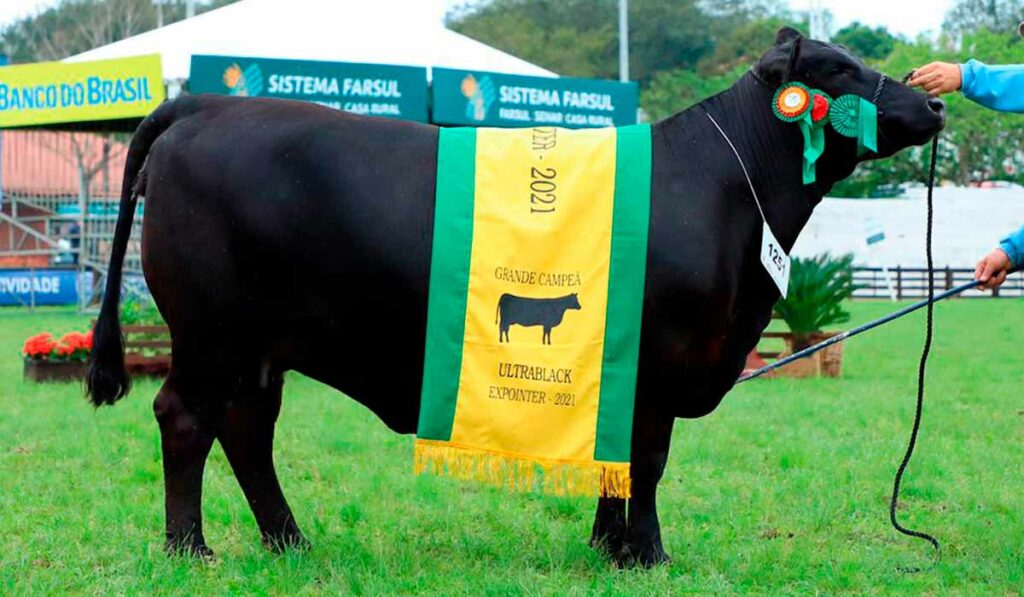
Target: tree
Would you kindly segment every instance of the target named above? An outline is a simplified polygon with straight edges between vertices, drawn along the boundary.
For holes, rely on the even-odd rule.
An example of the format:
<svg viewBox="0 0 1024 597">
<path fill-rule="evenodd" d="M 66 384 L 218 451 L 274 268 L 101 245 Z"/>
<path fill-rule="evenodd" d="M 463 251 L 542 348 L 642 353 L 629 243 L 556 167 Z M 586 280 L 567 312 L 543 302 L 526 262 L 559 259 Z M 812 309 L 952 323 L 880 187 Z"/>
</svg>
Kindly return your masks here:
<svg viewBox="0 0 1024 597">
<path fill-rule="evenodd" d="M 58 4 L 35 15 L 13 23 L 0 32 L 0 47 L 10 58 L 12 63 L 58 60 L 153 29 L 157 24 L 157 7 L 149 0 L 64 0 Z M 185 15 L 185 0 L 166 0 L 163 6 L 165 24 L 183 19 Z M 213 0 L 199 4 L 197 13 L 232 3 L 236 0 Z"/>
<path fill-rule="evenodd" d="M 845 46 L 862 59 L 875 61 L 882 60 L 889 56 L 893 50 L 897 39 L 886 28 L 881 26 L 874 28 L 864 25 L 858 22 L 854 22 L 839 30 L 832 38 L 833 42 Z"/>
<path fill-rule="evenodd" d="M 737 18 L 743 21 L 761 19 L 769 17 L 779 17 L 788 14 L 787 3 L 782 0 L 703 0 L 700 4 L 701 8 L 709 15 L 715 18 Z"/>
<path fill-rule="evenodd" d="M 611 78 L 618 77 L 618 59 L 617 0 L 481 0 L 450 12 L 446 19 L 448 26 L 454 30 L 553 70 L 563 75 Z M 630 0 L 630 69 L 632 77 L 646 85 L 658 72 L 681 68 L 693 68 L 701 58 L 713 51 L 716 22 L 729 18 L 739 22 L 775 4 L 775 0 Z"/>
<path fill-rule="evenodd" d="M 463 6 L 445 16 L 448 27 L 458 32 L 565 75 L 572 76 L 610 78 L 617 76 L 617 63 L 613 57 L 617 46 L 616 11 L 614 3 L 608 0 L 492 0 Z"/>
<path fill-rule="evenodd" d="M 710 19 L 701 9 L 697 0 L 634 0 L 630 4 L 630 57 L 632 78 L 646 84 L 657 72 L 677 68 L 693 68 L 702 57 L 713 50 L 713 40 L 708 26 Z"/>
<path fill-rule="evenodd" d="M 641 104 L 643 109 L 652 120 L 660 120 L 689 107 L 706 98 L 725 90 L 736 82 L 747 70 L 748 65 L 741 65 L 728 72 L 718 74 L 702 75 L 692 69 L 679 69 L 671 71 L 664 71 L 656 75 L 648 87 L 641 95 Z"/>
<path fill-rule="evenodd" d="M 701 74 L 710 75 L 727 73 L 744 66 L 748 67 L 756 63 L 765 52 L 773 45 L 778 29 L 792 23 L 778 17 L 767 17 L 740 24 L 728 30 L 716 39 L 714 51 L 700 60 L 698 70 Z"/>
<path fill-rule="evenodd" d="M 944 24 L 944 29 L 953 34 L 965 34 L 979 31 L 985 29 L 991 32 L 1004 34 L 1015 32 L 1024 14 L 1024 0 L 958 0 L 956 4 L 947 14 Z"/>
<path fill-rule="evenodd" d="M 710 20 L 708 24 L 716 50 L 726 38 L 733 37 L 737 29 L 757 23 L 769 23 L 790 22 L 794 21 L 794 16 L 788 9 L 788 5 L 780 0 L 704 0 L 698 4 Z"/>
</svg>

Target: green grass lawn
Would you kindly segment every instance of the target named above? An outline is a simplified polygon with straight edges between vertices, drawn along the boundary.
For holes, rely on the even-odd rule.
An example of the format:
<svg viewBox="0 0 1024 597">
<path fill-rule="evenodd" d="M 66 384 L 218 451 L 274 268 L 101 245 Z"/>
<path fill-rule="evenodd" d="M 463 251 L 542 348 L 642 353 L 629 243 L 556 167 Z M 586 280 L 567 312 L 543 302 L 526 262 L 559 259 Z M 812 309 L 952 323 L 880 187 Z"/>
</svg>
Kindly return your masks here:
<svg viewBox="0 0 1024 597">
<path fill-rule="evenodd" d="M 446 479 L 412 476 L 412 438 L 393 435 L 364 408 L 326 387 L 294 374 L 289 376 L 275 455 L 285 492 L 314 549 L 280 556 L 262 550 L 253 518 L 218 446 L 205 474 L 205 536 L 218 557 L 210 563 L 167 558 L 162 551 L 163 497 L 158 431 L 150 410 L 159 383 L 142 380 L 118 407 L 93 410 L 77 385 L 35 385 L 21 382 L 21 340 L 42 329 L 58 332 L 84 328 L 89 318 L 65 311 L 0 311 L 0 593 L 191 594 L 634 594 L 806 594 L 810 593 L 1018 595 L 1024 585 L 1024 394 L 1021 390 L 1024 303 L 1010 300 L 946 302 L 937 308 L 937 332 L 919 449 L 905 481 L 902 521 L 937 536 L 944 545 L 943 560 L 932 570 L 912 576 L 895 571 L 899 565 L 928 565 L 932 554 L 927 544 L 898 535 L 888 526 L 887 509 L 893 474 L 904 449 L 913 414 L 916 367 L 922 341 L 923 317 L 913 316 L 848 342 L 842 380 L 761 380 L 739 387 L 709 418 L 677 422 L 670 461 L 658 495 L 663 533 L 672 564 L 652 570 L 619 571 L 586 546 L 595 500 L 521 495 Z M 854 322 L 864 322 L 896 308 L 891 303 L 853 303 Z M 664 400 L 686 400 L 685 388 L 680 388 Z"/>
</svg>

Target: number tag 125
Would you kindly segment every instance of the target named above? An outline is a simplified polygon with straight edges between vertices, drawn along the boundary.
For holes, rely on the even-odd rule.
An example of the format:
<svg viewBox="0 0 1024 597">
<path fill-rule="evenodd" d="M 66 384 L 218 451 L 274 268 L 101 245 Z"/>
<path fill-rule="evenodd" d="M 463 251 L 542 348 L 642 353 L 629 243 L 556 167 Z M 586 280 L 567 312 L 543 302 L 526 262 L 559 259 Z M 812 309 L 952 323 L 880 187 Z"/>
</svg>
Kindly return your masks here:
<svg viewBox="0 0 1024 597">
<path fill-rule="evenodd" d="M 786 299 L 790 272 L 790 258 L 781 247 L 770 228 L 767 222 L 764 222 L 762 237 L 761 258 L 762 264 L 765 268 L 778 288 L 782 297 Z"/>
</svg>

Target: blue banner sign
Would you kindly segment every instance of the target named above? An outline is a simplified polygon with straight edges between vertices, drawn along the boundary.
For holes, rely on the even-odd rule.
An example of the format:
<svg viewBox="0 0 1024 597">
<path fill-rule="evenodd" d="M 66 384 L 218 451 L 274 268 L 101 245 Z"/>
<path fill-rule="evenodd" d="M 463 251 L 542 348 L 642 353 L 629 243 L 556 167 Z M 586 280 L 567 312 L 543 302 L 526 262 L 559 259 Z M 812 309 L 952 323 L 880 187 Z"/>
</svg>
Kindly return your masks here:
<svg viewBox="0 0 1024 597">
<path fill-rule="evenodd" d="M 434 68 L 432 83 L 433 122 L 446 125 L 461 125 L 507 127 L 550 126 L 573 128 L 620 126 L 637 124 L 638 86 L 634 81 L 625 83 L 592 79 L 535 77 L 486 72 Z"/>
<path fill-rule="evenodd" d="M 191 60 L 189 88 L 191 93 L 210 93 L 237 96 L 303 100 L 354 113 L 426 122 L 428 98 L 426 69 L 421 67 L 224 56 L 194 55 Z"/>
<path fill-rule="evenodd" d="M 0 269 L 0 306 L 30 306 L 77 305 L 83 292 L 85 301 L 91 297 L 93 272 L 83 272 L 79 278 L 79 273 L 75 270 L 41 269 L 32 270 L 26 269 Z"/>
</svg>

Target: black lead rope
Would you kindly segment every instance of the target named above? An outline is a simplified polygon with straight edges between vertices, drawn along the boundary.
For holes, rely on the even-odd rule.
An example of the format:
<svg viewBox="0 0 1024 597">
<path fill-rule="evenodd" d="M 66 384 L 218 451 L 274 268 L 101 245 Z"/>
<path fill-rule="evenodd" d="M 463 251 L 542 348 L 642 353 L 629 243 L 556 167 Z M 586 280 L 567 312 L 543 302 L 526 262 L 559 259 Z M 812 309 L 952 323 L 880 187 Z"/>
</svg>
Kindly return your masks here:
<svg viewBox="0 0 1024 597">
<path fill-rule="evenodd" d="M 921 424 L 926 378 L 927 363 L 930 353 L 933 339 L 935 291 L 934 284 L 934 267 L 932 247 L 933 227 L 933 194 L 937 167 L 938 135 L 932 139 L 927 195 L 926 250 L 928 279 L 926 332 L 925 342 L 919 364 L 915 418 L 906 451 L 895 475 L 889 511 L 891 525 L 900 533 L 930 542 L 935 551 L 935 559 L 929 569 L 941 560 L 941 545 L 933 535 L 901 526 L 896 516 L 902 480 L 913 454 Z M 828 346 L 892 321 L 925 306 L 918 303 L 891 315 L 851 330 L 740 377 L 736 384 L 753 379 L 796 360 L 822 350 Z M 785 81 L 788 81 L 798 59 L 800 47 L 800 37 L 794 41 L 787 65 Z M 978 286 L 976 281 L 942 293 L 941 300 Z M 888 77 L 881 75 L 871 101 L 877 104 Z M 709 118 L 735 152 L 735 148 L 725 133 L 708 113 Z M 922 572 L 923 568 L 899 566 L 898 571 L 906 573 Z M 741 157 L 736 153 L 736 157 L 747 174 Z M 905 84 L 912 76 L 912 72 L 902 79 Z M 757 198 L 751 182 L 751 189 L 756 202 Z"/>
<path fill-rule="evenodd" d="M 933 214 L 933 192 L 935 180 L 938 145 L 938 135 L 932 141 L 927 198 L 926 249 L 928 276 L 928 295 L 926 333 L 925 342 L 919 365 L 915 419 L 906 452 L 895 476 L 889 511 L 891 524 L 899 533 L 927 541 L 932 545 L 936 553 L 932 566 L 941 560 L 941 547 L 939 541 L 933 536 L 927 533 L 906 528 L 898 520 L 896 514 L 903 476 L 912 457 L 919 432 L 922 415 L 923 401 L 925 389 L 927 363 L 931 349 L 933 337 L 934 309 L 934 269 L 932 249 Z M 920 567 L 901 567 L 897 570 L 907 573 L 915 573 L 923 571 Z"/>
</svg>

